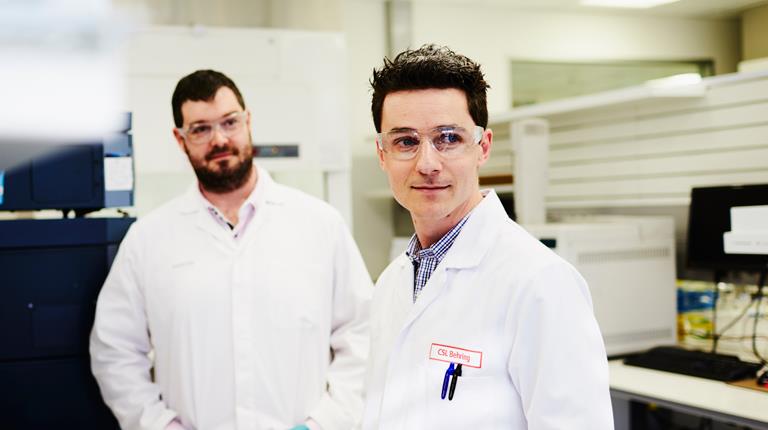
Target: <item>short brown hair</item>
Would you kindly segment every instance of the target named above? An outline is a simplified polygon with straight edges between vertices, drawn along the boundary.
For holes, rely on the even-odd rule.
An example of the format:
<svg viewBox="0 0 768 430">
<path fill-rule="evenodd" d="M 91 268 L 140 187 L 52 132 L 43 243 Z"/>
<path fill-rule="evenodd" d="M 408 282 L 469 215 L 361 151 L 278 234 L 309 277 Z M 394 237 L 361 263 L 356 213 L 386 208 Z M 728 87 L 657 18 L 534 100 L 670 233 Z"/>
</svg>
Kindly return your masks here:
<svg viewBox="0 0 768 430">
<path fill-rule="evenodd" d="M 407 50 L 397 55 L 393 61 L 385 57 L 383 66 L 379 69 L 374 69 L 370 83 L 373 90 L 371 110 L 376 131 L 381 133 L 381 119 L 383 103 L 387 94 L 399 91 L 436 88 L 440 89 L 453 88 L 462 90 L 466 95 L 469 113 L 477 126 L 487 127 L 488 118 L 487 105 L 487 90 L 489 86 L 485 80 L 479 64 L 462 55 L 455 53 L 447 47 L 428 44 L 414 50 Z"/>
<path fill-rule="evenodd" d="M 174 121 L 176 127 L 182 127 L 183 123 L 183 116 L 181 110 L 183 103 L 187 101 L 212 101 L 220 87 L 226 87 L 231 89 L 235 95 L 240 106 L 245 110 L 245 105 L 241 93 L 233 81 L 221 72 L 210 70 L 198 70 L 182 78 L 177 84 L 172 97 L 172 106 Z"/>
</svg>

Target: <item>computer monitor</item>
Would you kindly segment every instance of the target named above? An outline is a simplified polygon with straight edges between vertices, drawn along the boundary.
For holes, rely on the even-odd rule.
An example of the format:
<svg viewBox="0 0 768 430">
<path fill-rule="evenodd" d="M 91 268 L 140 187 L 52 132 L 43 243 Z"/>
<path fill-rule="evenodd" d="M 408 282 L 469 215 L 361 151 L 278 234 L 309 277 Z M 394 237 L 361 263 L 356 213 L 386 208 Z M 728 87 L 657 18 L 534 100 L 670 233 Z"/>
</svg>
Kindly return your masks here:
<svg viewBox="0 0 768 430">
<path fill-rule="evenodd" d="M 734 270 L 761 271 L 768 267 L 768 255 L 762 254 L 725 254 L 723 234 L 731 230 L 731 207 L 768 205 L 768 184 L 750 185 L 692 188 L 689 214 L 687 251 L 687 264 L 688 268 L 713 270 L 717 273 Z"/>
</svg>

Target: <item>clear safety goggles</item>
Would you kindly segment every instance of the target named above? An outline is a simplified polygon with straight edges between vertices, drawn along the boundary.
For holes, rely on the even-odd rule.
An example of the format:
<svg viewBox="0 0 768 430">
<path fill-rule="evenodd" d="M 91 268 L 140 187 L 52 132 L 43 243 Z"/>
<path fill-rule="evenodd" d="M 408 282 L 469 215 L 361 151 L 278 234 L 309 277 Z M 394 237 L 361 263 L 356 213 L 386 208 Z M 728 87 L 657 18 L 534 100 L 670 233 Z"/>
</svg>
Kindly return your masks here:
<svg viewBox="0 0 768 430">
<path fill-rule="evenodd" d="M 461 127 L 439 127 L 426 131 L 420 131 L 412 129 L 398 129 L 377 134 L 377 144 L 380 149 L 389 156 L 398 160 L 409 160 L 415 157 L 422 142 L 426 139 L 441 156 L 449 159 L 461 157 L 471 148 L 481 141 L 484 128 L 480 126 L 474 126 L 471 131 Z"/>
<path fill-rule="evenodd" d="M 215 132 L 218 131 L 224 136 L 229 138 L 239 133 L 245 128 L 247 121 L 247 111 L 239 111 L 227 115 L 217 120 L 208 122 L 198 122 L 191 124 L 187 129 L 177 128 L 178 132 L 184 137 L 186 141 L 193 145 L 201 145 L 209 143 L 213 138 Z"/>
</svg>

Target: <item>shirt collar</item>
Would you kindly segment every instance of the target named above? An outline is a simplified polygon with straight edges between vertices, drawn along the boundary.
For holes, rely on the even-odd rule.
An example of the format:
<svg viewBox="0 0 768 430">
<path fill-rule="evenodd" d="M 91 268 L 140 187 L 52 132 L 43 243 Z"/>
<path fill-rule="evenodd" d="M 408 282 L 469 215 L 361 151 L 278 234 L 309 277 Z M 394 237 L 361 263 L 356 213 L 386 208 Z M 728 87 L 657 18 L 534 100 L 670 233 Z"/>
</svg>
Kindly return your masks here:
<svg viewBox="0 0 768 430">
<path fill-rule="evenodd" d="M 259 207 L 265 193 L 269 180 L 268 175 L 265 171 L 254 164 L 254 168 L 258 173 L 258 178 L 255 186 L 238 211 L 238 217 L 241 222 L 244 220 L 250 220 Z M 198 204 L 205 208 L 220 224 L 227 225 L 229 222 L 219 210 L 209 201 L 205 197 L 201 192 L 199 182 L 194 188 L 194 194 Z"/>
<path fill-rule="evenodd" d="M 407 248 L 406 254 L 412 263 L 419 263 L 422 258 L 435 258 L 441 261 L 458 236 L 462 228 L 466 223 L 472 212 L 471 211 L 466 215 L 450 230 L 442 237 L 428 248 L 422 249 L 416 233 L 412 236 Z"/>
</svg>

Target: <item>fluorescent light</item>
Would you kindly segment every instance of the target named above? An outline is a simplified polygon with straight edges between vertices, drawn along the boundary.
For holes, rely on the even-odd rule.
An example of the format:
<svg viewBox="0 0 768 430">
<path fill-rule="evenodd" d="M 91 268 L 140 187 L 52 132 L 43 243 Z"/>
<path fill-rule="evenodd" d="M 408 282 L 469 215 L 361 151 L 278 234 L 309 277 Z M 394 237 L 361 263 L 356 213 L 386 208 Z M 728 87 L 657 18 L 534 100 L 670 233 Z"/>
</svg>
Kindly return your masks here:
<svg viewBox="0 0 768 430">
<path fill-rule="evenodd" d="M 581 0 L 581 4 L 585 6 L 605 7 L 624 8 L 629 8 L 642 9 L 655 7 L 661 5 L 675 2 L 680 0 Z"/>
</svg>

